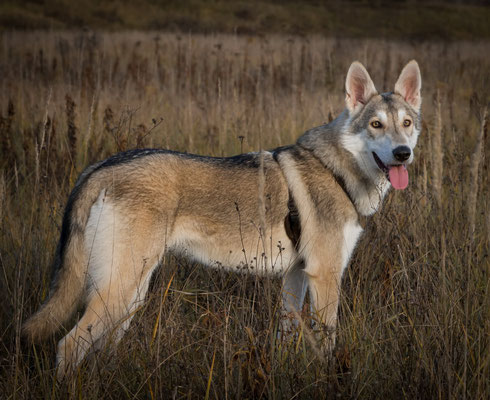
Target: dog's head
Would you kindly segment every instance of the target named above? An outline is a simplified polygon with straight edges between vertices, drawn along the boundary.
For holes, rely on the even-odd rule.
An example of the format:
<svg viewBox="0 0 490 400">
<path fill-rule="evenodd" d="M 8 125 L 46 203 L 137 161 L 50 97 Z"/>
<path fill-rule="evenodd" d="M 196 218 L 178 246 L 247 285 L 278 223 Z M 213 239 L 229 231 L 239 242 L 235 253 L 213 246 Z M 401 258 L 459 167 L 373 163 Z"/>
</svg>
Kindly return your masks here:
<svg viewBox="0 0 490 400">
<path fill-rule="evenodd" d="M 354 62 L 349 69 L 346 80 L 346 103 L 349 115 L 344 128 L 344 147 L 353 154 L 361 168 L 371 177 L 385 176 L 395 189 L 405 189 L 408 184 L 408 174 L 406 166 L 413 161 L 413 152 L 421 127 L 420 109 L 421 103 L 421 76 L 417 62 L 412 60 L 403 69 L 398 80 L 395 85 L 394 92 L 379 94 L 376 89 L 368 73 L 362 64 L 358 62 Z"/>
</svg>

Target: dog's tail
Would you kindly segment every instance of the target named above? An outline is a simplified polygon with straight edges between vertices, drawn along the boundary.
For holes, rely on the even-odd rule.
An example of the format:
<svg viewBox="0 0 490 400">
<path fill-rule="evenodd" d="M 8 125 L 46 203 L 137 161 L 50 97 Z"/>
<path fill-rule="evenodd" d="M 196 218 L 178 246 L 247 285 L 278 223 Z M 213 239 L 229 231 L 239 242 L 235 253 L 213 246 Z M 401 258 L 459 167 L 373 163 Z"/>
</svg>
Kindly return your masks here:
<svg viewBox="0 0 490 400">
<path fill-rule="evenodd" d="M 54 263 L 50 295 L 38 311 L 25 322 L 22 328 L 23 335 L 33 341 L 39 341 L 53 333 L 72 316 L 82 299 L 85 289 L 85 282 L 88 263 L 88 256 L 86 251 L 84 234 L 91 207 L 97 199 L 102 189 L 102 184 L 100 180 L 91 177 L 91 173 L 86 171 L 80 177 L 68 200 L 63 219 L 61 234 L 57 249 Z"/>
</svg>

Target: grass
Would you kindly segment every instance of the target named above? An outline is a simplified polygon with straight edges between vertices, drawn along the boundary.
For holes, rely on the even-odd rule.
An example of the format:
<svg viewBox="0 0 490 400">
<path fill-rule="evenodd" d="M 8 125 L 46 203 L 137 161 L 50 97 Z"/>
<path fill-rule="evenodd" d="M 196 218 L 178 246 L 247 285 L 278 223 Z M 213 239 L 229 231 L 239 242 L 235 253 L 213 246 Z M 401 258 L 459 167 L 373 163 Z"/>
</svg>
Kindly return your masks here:
<svg viewBox="0 0 490 400">
<path fill-rule="evenodd" d="M 406 39 L 436 38 L 441 40 L 490 38 L 490 7 L 483 1 L 474 0 L 470 2 L 449 2 L 442 0 L 421 1 L 417 0 L 396 2 L 381 0 L 375 2 L 351 0 L 322 1 L 222 0 L 204 1 L 198 0 L 160 1 L 156 0 L 124 1 L 109 1 L 87 0 L 74 2 L 69 0 L 4 0 L 0 6 L 0 30 L 23 29 L 64 29 L 85 28 L 111 30 L 132 29 L 143 30 L 162 29 L 167 31 L 201 33 L 213 33 L 218 32 L 246 34 L 286 33 L 296 35 L 321 34 L 340 37 L 380 37 Z"/>
<path fill-rule="evenodd" d="M 339 39 L 270 35 L 262 38 L 230 35 L 185 35 L 145 32 L 95 34 L 87 32 L 3 33 L 0 48 L 0 217 L 0 392 L 7 398 L 451 398 L 485 399 L 490 397 L 489 255 L 490 227 L 487 125 L 482 114 L 490 99 L 488 42 L 420 43 L 366 39 Z M 20 326 L 48 294 L 51 261 L 58 237 L 63 206 L 78 174 L 86 165 L 122 149 L 149 146 L 220 156 L 292 143 L 303 131 L 331 119 L 343 109 L 343 85 L 348 66 L 356 58 L 366 65 L 379 90 L 391 90 L 404 63 L 415 57 L 422 68 L 424 126 L 410 173 L 409 190 L 389 193 L 381 212 L 366 221 L 366 229 L 343 280 L 337 348 L 333 359 L 322 363 L 302 331 L 297 341 L 277 342 L 279 280 L 207 269 L 172 256 L 166 257 L 153 281 L 148 300 L 138 312 L 122 342 L 87 359 L 72 381 L 57 384 L 54 375 L 55 345 L 64 332 L 42 345 L 30 346 L 20 339 Z"/>
</svg>

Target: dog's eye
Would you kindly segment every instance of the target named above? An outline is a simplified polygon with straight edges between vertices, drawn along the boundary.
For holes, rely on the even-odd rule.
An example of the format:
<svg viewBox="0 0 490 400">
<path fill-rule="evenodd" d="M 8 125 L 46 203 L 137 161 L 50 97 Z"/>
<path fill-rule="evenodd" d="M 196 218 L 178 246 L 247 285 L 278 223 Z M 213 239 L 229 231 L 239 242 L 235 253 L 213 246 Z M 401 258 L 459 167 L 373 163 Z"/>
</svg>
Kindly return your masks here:
<svg viewBox="0 0 490 400">
<path fill-rule="evenodd" d="M 405 119 L 403 123 L 404 127 L 409 127 L 411 125 L 411 121 L 409 119 Z"/>
<path fill-rule="evenodd" d="M 371 126 L 376 129 L 378 129 L 382 128 L 382 124 L 378 121 L 376 120 L 371 122 Z"/>
</svg>

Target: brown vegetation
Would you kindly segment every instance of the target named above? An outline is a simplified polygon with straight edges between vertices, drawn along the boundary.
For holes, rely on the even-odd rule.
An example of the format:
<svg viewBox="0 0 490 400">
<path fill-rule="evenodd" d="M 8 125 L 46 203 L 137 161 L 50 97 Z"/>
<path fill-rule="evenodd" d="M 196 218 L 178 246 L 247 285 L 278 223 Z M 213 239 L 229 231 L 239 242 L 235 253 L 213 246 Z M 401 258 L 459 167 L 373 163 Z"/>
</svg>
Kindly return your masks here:
<svg viewBox="0 0 490 400">
<path fill-rule="evenodd" d="M 145 30 L 162 30 L 175 32 L 196 33 L 264 34 L 281 33 L 300 35 L 321 34 L 338 37 L 381 37 L 403 39 L 437 38 L 441 40 L 490 38 L 490 8 L 486 0 L 400 0 L 396 1 L 380 0 L 373 1 L 347 0 L 280 0 L 179 0 L 175 1 L 153 0 L 124 1 L 102 0 L 3 0 L 0 6 L 0 31 L 16 29 L 91 29 L 118 30 L 124 29 Z"/>
<path fill-rule="evenodd" d="M 490 226 L 487 104 L 490 98 L 490 49 L 487 43 L 421 44 L 375 40 L 344 40 L 279 36 L 253 37 L 126 33 L 109 34 L 36 32 L 3 34 L 0 57 L 0 393 L 9 398 L 340 398 L 452 398 L 485 399 L 490 397 L 490 322 L 489 262 Z M 292 143 L 304 130 L 330 120 L 344 108 L 344 75 L 355 58 L 366 64 L 379 90 L 391 90 L 403 64 L 415 57 L 422 68 L 424 127 L 411 169 L 409 190 L 390 193 L 381 212 L 368 220 L 365 232 L 344 279 L 337 350 L 332 360 L 322 362 L 312 350 L 303 330 L 295 342 L 277 342 L 279 280 L 205 269 L 179 258 L 167 257 L 154 280 L 149 299 L 132 322 L 130 331 L 115 349 L 108 348 L 85 361 L 74 380 L 57 385 L 53 369 L 56 338 L 35 348 L 20 340 L 20 325 L 48 294 L 51 262 L 58 237 L 63 207 L 75 179 L 85 166 L 114 152 L 138 146 L 157 147 L 220 156 Z"/>
</svg>

